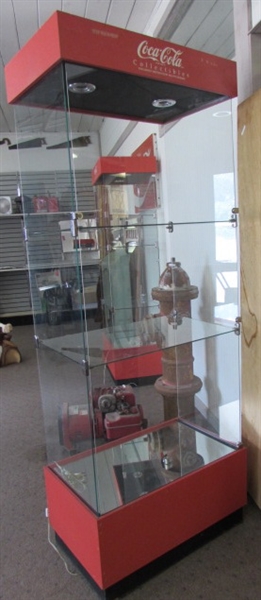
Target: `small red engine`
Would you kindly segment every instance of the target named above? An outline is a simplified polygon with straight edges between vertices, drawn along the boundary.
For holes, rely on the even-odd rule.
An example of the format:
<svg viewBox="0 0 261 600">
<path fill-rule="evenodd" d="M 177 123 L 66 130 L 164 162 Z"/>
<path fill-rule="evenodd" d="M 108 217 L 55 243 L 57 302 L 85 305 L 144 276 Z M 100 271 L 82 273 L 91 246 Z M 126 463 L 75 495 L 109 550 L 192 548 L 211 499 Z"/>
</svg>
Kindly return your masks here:
<svg viewBox="0 0 261 600">
<path fill-rule="evenodd" d="M 87 405 L 71 405 L 64 403 L 60 408 L 58 422 L 60 443 L 69 450 L 74 450 L 77 443 L 90 439 L 92 436 L 98 438 L 102 437 L 108 440 L 112 440 L 138 432 L 146 426 L 146 422 L 144 419 L 142 407 L 136 404 L 135 396 L 130 385 L 123 385 L 121 386 L 106 388 L 95 388 L 93 394 L 93 418 L 89 415 Z"/>
</svg>

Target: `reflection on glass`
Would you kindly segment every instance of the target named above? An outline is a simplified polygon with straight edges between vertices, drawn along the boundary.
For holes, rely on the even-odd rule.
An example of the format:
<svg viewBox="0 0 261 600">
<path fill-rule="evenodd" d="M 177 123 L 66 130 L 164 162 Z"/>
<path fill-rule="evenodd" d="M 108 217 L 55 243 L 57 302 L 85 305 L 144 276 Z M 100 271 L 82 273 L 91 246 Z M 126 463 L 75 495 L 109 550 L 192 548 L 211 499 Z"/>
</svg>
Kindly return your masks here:
<svg viewBox="0 0 261 600">
<path fill-rule="evenodd" d="M 88 452 L 53 464 L 52 467 L 61 477 L 89 506 L 100 514 L 106 513 L 158 489 L 234 451 L 234 448 L 204 434 L 182 423 L 175 421 L 169 424 L 140 435 L 130 441 L 123 441 L 104 450 L 100 449 L 95 453 L 95 460 L 98 476 L 99 503 L 97 510 L 90 479 L 90 470 L 92 466 L 92 457 Z"/>
</svg>

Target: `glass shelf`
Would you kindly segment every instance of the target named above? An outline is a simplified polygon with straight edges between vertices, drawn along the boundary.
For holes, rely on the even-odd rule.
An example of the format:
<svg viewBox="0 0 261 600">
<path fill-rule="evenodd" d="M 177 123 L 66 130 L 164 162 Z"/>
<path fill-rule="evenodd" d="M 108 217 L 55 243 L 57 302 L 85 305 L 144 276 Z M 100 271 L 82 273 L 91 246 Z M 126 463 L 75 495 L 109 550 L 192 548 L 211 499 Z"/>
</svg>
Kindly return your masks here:
<svg viewBox="0 0 261 600">
<path fill-rule="evenodd" d="M 83 338 L 82 333 L 77 333 L 44 339 L 39 338 L 39 343 L 51 349 L 80 364 L 83 359 L 88 359 L 90 368 L 156 352 L 160 350 L 177 347 L 181 345 L 228 334 L 235 332 L 235 325 L 227 326 L 208 323 L 183 317 L 182 324 L 176 328 L 168 322 L 166 317 L 153 317 L 137 323 L 133 323 L 125 328 L 115 327 L 113 331 L 109 329 L 101 329 L 89 332 L 85 337 L 85 346 L 83 346 Z M 125 351 L 119 357 L 115 357 L 114 349 L 121 349 Z M 111 349 L 104 350 L 104 340 L 108 340 L 111 344 Z"/>
<path fill-rule="evenodd" d="M 207 465 L 216 460 L 234 452 L 235 448 L 194 429 L 183 423 L 174 421 L 141 435 L 103 450 L 99 447 L 94 456 L 87 452 L 51 465 L 52 469 L 99 515 L 104 514 L 185 476 L 190 473 Z M 93 467 L 93 459 L 99 474 L 98 494 L 95 494 L 90 477 Z"/>
</svg>

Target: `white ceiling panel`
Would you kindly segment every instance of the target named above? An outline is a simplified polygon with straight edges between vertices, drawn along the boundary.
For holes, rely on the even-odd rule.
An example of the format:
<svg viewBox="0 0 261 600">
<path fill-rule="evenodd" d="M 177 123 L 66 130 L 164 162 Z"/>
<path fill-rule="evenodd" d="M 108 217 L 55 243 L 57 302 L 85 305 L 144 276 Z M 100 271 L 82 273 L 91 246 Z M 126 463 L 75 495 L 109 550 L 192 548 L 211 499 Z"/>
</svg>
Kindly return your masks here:
<svg viewBox="0 0 261 600">
<path fill-rule="evenodd" d="M 62 11 L 69 13 L 74 14 L 81 17 L 85 17 L 86 15 L 85 13 L 87 4 L 87 0 L 62 0 Z"/>
<path fill-rule="evenodd" d="M 122 28 L 126 28 L 128 23 L 129 15 L 131 15 L 135 2 L 134 0 L 124 0 L 122 3 L 122 0 L 114 0 L 114 2 L 110 4 L 110 6 L 107 17 L 107 24 L 116 26 Z"/>
<path fill-rule="evenodd" d="M 235 46 L 234 35 L 233 33 L 225 40 L 227 41 L 222 42 L 222 46 L 218 49 L 218 55 L 223 57 L 226 58 L 233 60 L 235 59 Z"/>
<path fill-rule="evenodd" d="M 211 41 L 213 35 L 218 28 L 223 22 L 226 18 L 228 14 L 232 12 L 232 1 L 227 0 L 223 1 L 215 2 L 215 3 L 211 9 L 202 21 L 202 22 L 195 32 L 191 37 L 188 44 L 197 49 L 203 49 L 205 39 L 208 43 L 210 39 Z"/>
<path fill-rule="evenodd" d="M 230 39 L 231 50 L 234 51 L 234 36 L 230 34 L 233 29 L 233 11 L 231 10 L 226 16 L 224 20 L 219 22 L 219 24 L 216 29 L 206 41 L 201 48 L 204 52 L 208 52 L 222 56 L 231 57 L 227 53 L 227 47 L 225 47 L 225 43 Z"/>
<path fill-rule="evenodd" d="M 17 31 L 12 0 L 1 0 L 0 5 L 0 18 L 1 46 L 0 50 L 3 61 L 5 65 L 19 49 L 18 33 Z"/>
<path fill-rule="evenodd" d="M 23 0 L 21 3 L 21 0 L 13 0 L 13 5 L 15 22 L 18 35 L 19 44 L 20 48 L 30 39 L 38 28 L 38 15 L 37 4 L 35 0 Z"/>
<path fill-rule="evenodd" d="M 136 0 L 132 11 L 129 16 L 127 26 L 128 29 L 140 33 L 145 31 L 151 18 L 154 13 L 159 14 L 162 4 L 167 6 L 169 4 L 169 0 L 165 1 L 165 0 L 160 1 L 158 0 Z"/>
<path fill-rule="evenodd" d="M 86 14 L 86 18 L 95 20 L 97 21 L 106 23 L 110 7 L 112 0 L 88 0 L 87 3 Z"/>
<path fill-rule="evenodd" d="M 32 3 L 37 1 L 39 20 L 39 26 L 43 25 L 45 22 L 55 11 L 62 10 L 62 0 L 32 0 Z"/>
<path fill-rule="evenodd" d="M 0 70 L 0 128 L 0 138 L 1 136 L 1 132 L 5 132 L 14 131 L 14 117 L 13 108 L 8 105 L 7 103 L 5 90 L 5 86 L 4 71 L 2 67 Z"/>
<path fill-rule="evenodd" d="M 234 32 L 233 9 L 233 0 L 194 0 L 182 21 L 171 37 L 172 42 L 227 58 L 232 58 L 234 55 Z"/>
<path fill-rule="evenodd" d="M 174 31 L 172 36 L 169 39 L 174 43 L 182 45 L 190 45 L 191 38 L 193 34 L 197 31 L 213 6 L 216 2 L 216 0 L 194 0 L 190 6 L 185 16 L 179 24 L 174 21 L 173 26 Z"/>
</svg>

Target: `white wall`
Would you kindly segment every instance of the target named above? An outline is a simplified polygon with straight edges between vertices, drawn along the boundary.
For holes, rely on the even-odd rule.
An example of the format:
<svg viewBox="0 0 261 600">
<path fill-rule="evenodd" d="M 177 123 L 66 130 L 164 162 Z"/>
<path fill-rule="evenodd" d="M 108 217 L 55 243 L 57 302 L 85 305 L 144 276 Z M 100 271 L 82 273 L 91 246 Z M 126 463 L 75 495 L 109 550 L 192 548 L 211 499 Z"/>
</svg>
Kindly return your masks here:
<svg viewBox="0 0 261 600">
<path fill-rule="evenodd" d="M 120 132 L 121 142 L 117 150 L 117 155 L 128 156 L 152 133 L 156 133 L 159 156 L 159 163 L 161 167 L 161 206 L 158 212 L 158 222 L 165 222 L 172 221 L 176 223 L 213 220 L 215 219 L 214 189 L 213 174 L 233 172 L 234 166 L 232 105 L 229 101 L 217 106 L 182 119 L 174 125 L 166 134 L 162 135 L 163 129 L 156 125 L 145 123 L 132 124 L 132 129 L 129 133 L 129 123 L 125 121 L 118 121 L 114 119 L 106 119 L 101 131 L 101 146 L 103 155 L 109 154 L 116 141 L 116 132 Z M 170 259 L 173 254 L 173 238 L 164 230 L 164 238 L 161 253 L 161 267 L 164 267 L 166 260 Z M 229 114 L 223 117 L 214 117 L 214 113 Z M 227 218 L 230 218 L 232 206 L 227 209 Z M 213 237 L 212 226 L 208 233 Z M 124 130 L 126 135 L 124 140 Z"/>
<path fill-rule="evenodd" d="M 128 156 L 152 133 L 156 133 L 160 168 L 161 204 L 158 210 L 158 223 L 165 223 L 158 227 L 158 236 L 160 259 L 160 272 L 165 267 L 165 263 L 174 256 L 190 276 L 191 283 L 199 288 L 198 300 L 192 300 L 192 312 L 194 318 L 208 322 L 215 323 L 216 291 L 216 239 L 217 235 L 215 222 L 217 208 L 216 204 L 220 199 L 215 196 L 214 175 L 235 172 L 235 157 L 236 103 L 228 101 L 177 121 L 164 135 L 164 127 L 148 124 L 131 124 L 122 121 L 120 126 L 113 120 L 105 120 L 101 133 L 101 142 L 102 152 L 117 147 L 117 155 Z M 202 402 L 212 410 L 218 420 L 219 414 L 218 404 L 237 400 L 239 379 L 238 368 L 238 340 L 233 333 L 222 338 L 213 338 L 206 342 L 202 341 L 193 345 L 193 351 L 195 359 L 195 372 L 203 381 L 205 387 L 199 395 Z M 224 211 L 224 219 L 230 220 L 232 209 L 236 203 L 236 198 L 230 198 Z M 230 263 L 229 248 L 225 238 L 223 254 L 226 260 Z M 166 229 L 166 224 L 170 221 L 174 222 L 174 233 L 169 233 Z M 151 265 L 150 274 L 151 281 L 158 274 L 155 265 Z M 229 233 L 235 238 L 237 232 L 228 224 Z M 116 131 L 120 133 L 120 139 L 117 146 Z M 229 375 L 227 368 L 229 362 Z"/>
<path fill-rule="evenodd" d="M 176 223 L 197 223 L 215 220 L 214 175 L 218 174 L 234 172 L 234 165 L 232 111 L 231 103 L 227 102 L 182 119 L 163 137 L 159 139 L 159 151 L 162 162 L 162 192 L 166 211 L 165 216 L 166 220 Z M 178 260 L 179 246 L 186 263 L 186 268 L 195 272 L 195 254 L 199 254 L 198 265 L 212 265 L 215 260 L 215 233 L 214 224 L 207 226 L 187 226 L 185 230 L 182 225 L 175 227 L 175 234 L 172 238 L 167 236 L 167 251 L 170 256 L 175 256 Z M 187 246 L 188 251 L 184 253 L 184 236 L 189 236 L 190 242 Z M 230 219 L 232 206 L 228 205 L 224 218 Z M 191 247 L 194 247 L 193 264 L 191 266 Z M 220 117 L 215 114 L 225 115 Z"/>
</svg>

